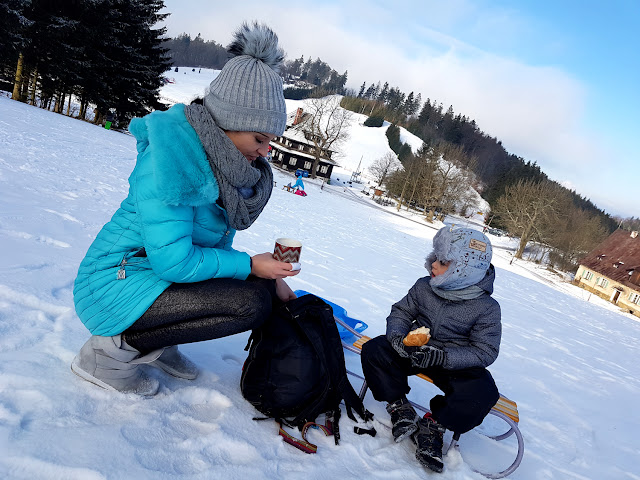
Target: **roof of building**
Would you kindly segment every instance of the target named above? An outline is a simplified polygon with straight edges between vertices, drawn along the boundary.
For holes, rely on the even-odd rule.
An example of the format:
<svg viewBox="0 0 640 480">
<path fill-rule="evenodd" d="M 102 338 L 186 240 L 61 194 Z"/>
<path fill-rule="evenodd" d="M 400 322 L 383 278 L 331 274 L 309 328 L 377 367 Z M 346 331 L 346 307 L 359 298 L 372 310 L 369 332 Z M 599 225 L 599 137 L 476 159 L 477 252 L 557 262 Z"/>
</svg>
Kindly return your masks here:
<svg viewBox="0 0 640 480">
<path fill-rule="evenodd" d="M 632 273 L 640 271 L 640 235 L 636 233 L 618 229 L 604 241 L 582 259 L 580 263 L 586 267 L 612 280 L 633 288 L 639 286 L 629 281 Z"/>
<path fill-rule="evenodd" d="M 298 149 L 293 149 L 286 146 L 276 141 L 272 141 L 270 144 L 274 150 L 278 151 L 285 152 L 293 156 L 307 158 L 315 161 L 315 155 L 307 152 L 302 151 Z M 320 163 L 325 164 L 336 166 L 340 165 L 332 159 L 322 156 L 320 158 Z"/>
<path fill-rule="evenodd" d="M 298 109 L 288 114 L 287 119 L 285 132 L 282 135 L 282 137 L 313 147 L 314 145 L 313 141 L 307 139 L 303 128 L 299 126 L 311 116 L 308 112 L 304 112 L 302 108 L 298 108 Z M 335 151 L 329 148 L 324 148 L 325 151 L 333 152 Z"/>
</svg>

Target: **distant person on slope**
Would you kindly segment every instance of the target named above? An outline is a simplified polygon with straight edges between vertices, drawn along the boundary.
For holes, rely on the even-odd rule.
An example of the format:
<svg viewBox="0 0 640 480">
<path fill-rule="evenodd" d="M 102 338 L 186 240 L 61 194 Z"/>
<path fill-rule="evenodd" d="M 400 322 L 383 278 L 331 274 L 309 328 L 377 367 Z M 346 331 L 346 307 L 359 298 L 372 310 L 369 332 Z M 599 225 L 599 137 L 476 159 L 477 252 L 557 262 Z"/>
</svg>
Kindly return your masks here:
<svg viewBox="0 0 640 480">
<path fill-rule="evenodd" d="M 235 231 L 246 229 L 256 220 L 272 194 L 273 176 L 265 157 L 269 142 L 285 130 L 286 112 L 282 80 L 277 71 L 284 57 L 276 35 L 267 27 L 256 23 L 240 27 L 228 49 L 235 57 L 229 60 L 206 92 L 203 105 L 175 105 L 166 112 L 158 111 L 131 122 L 130 130 L 137 140 L 138 160 L 129 180 L 129 194 L 110 221 L 101 229 L 81 263 L 74 287 L 74 300 L 77 314 L 92 334 L 72 363 L 72 371 L 87 381 L 109 390 L 146 395 L 156 394 L 160 383 L 140 368 L 143 363 L 179 378 L 194 379 L 198 373 L 196 366 L 181 353 L 175 345 L 224 337 L 257 328 L 271 315 L 272 303 L 284 302 L 296 297 L 283 278 L 297 274 L 291 264 L 274 260 L 271 253 L 251 255 L 231 248 Z"/>
<path fill-rule="evenodd" d="M 301 189 L 303 192 L 305 189 L 304 184 L 302 180 L 302 176 L 300 175 L 299 175 L 294 185 L 293 186 L 294 190 L 297 189 Z"/>
<path fill-rule="evenodd" d="M 427 258 L 425 266 L 431 275 L 419 279 L 404 298 L 392 306 L 387 322 L 386 335 L 379 336 L 363 344 L 361 361 L 366 381 L 376 400 L 387 402 L 387 410 L 391 416 L 393 437 L 396 443 L 411 436 L 417 447 L 416 456 L 422 465 L 437 472 L 443 471 L 442 453 L 444 429 L 457 433 L 467 432 L 480 424 L 499 398 L 498 389 L 486 367 L 494 362 L 498 355 L 501 337 L 501 313 L 499 303 L 491 297 L 496 270 L 491 264 L 492 248 L 489 239 L 482 233 L 473 229 L 444 227 L 437 232 L 433 240 L 433 250 Z M 431 399 L 431 415 L 420 419 L 406 397 L 410 390 L 407 376 L 426 373 L 444 393 Z M 431 338 L 425 346 L 406 346 L 403 341 L 407 334 L 420 326 L 430 329 Z"/>
</svg>

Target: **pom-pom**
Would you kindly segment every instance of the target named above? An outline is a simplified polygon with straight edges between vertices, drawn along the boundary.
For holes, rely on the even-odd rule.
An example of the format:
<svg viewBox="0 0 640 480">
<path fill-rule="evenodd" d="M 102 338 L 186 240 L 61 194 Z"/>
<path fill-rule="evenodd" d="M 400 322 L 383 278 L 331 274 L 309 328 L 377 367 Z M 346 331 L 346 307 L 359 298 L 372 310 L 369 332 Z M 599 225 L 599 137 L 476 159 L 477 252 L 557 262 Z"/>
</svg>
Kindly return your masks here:
<svg viewBox="0 0 640 480">
<path fill-rule="evenodd" d="M 245 22 L 234 34 L 234 39 L 227 48 L 228 52 L 234 56 L 246 55 L 251 56 L 265 63 L 277 73 L 285 57 L 284 50 L 278 46 L 278 37 L 270 28 L 257 22 L 250 25 Z"/>
</svg>

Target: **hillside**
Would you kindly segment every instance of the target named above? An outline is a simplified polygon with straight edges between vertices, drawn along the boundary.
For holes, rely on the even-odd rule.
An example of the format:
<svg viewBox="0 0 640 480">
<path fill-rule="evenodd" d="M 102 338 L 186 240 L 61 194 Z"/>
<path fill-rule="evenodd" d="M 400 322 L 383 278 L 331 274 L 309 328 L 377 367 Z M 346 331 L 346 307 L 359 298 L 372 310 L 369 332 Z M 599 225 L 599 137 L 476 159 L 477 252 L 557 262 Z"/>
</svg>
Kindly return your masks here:
<svg viewBox="0 0 640 480">
<path fill-rule="evenodd" d="M 362 124 L 369 117 L 361 114 L 353 113 L 349 128 L 350 138 L 343 146 L 338 154 L 333 157 L 341 166 L 334 169 L 331 180 L 334 185 L 347 185 L 354 172 L 361 172 L 362 185 L 353 185 L 354 189 L 362 190 L 364 186 L 375 183 L 368 171 L 369 166 L 377 159 L 388 153 L 394 153 L 389 147 L 387 138 L 385 134 L 389 125 L 386 121 L 382 127 L 367 127 Z M 171 105 L 175 103 L 188 103 L 195 98 L 202 96 L 209 84 L 217 74 L 218 70 L 178 67 L 178 73 L 173 69 L 164 74 L 173 83 L 167 83 L 161 88 L 160 95 L 161 101 Z M 402 142 L 410 145 L 414 151 L 418 150 L 423 143 L 420 139 L 403 128 L 400 128 Z M 489 212 L 489 206 L 476 191 L 472 191 L 477 202 L 473 211 Z M 286 100 L 288 114 L 294 112 L 300 107 L 304 108 L 304 100 Z"/>
<path fill-rule="evenodd" d="M 431 477 L 415 462 L 411 442 L 394 443 L 388 430 L 389 418 L 383 406 L 368 395 L 364 403 L 376 416 L 377 437 L 357 436 L 346 414 L 341 421 L 341 445 L 313 430 L 309 438 L 320 446 L 317 455 L 307 455 L 282 442 L 273 422 L 254 422 L 257 412 L 240 396 L 239 381 L 248 333 L 180 347 L 203 370 L 195 382 L 180 381 L 155 372 L 163 385 L 157 396 L 147 400 L 103 391 L 71 374 L 69 364 L 89 335 L 73 309 L 72 288 L 77 269 L 90 243 L 124 198 L 136 155 L 133 137 L 0 97 L 0 273 L 0 477 L 8 480 L 35 479 L 96 480 L 131 478 L 162 480 L 261 479 L 417 480 Z M 521 466 L 509 477 L 515 480 L 635 478 L 640 461 L 639 418 L 633 414 L 640 389 L 637 373 L 637 346 L 640 341 L 640 321 L 527 262 L 513 262 L 505 239 L 492 237 L 495 247 L 493 262 L 496 268 L 495 296 L 502 308 L 503 332 L 500 356 L 490 369 L 502 393 L 518 402 L 526 450 Z M 253 227 L 238 234 L 233 246 L 252 254 L 272 250 L 275 237 L 292 236 L 302 240 L 302 272 L 289 282 L 293 288 L 314 292 L 346 308 L 350 315 L 367 323 L 368 336 L 383 334 L 389 309 L 426 270 L 422 267 L 436 229 L 362 202 L 347 189 L 309 183 L 305 199 L 275 187 L 269 204 Z M 473 432 L 462 437 L 461 450 L 448 453 L 440 480 L 483 480 L 472 468 L 501 469 L 514 449 L 509 440 L 496 444 Z M 437 392 L 423 382 L 415 381 L 409 398 L 424 403 Z M 346 353 L 347 368 L 361 373 L 358 356 Z M 278 187 L 293 178 L 276 170 Z M 466 220 L 448 216 L 446 223 L 465 224 Z M 494 431 L 500 426 L 489 423 L 482 428 Z"/>
</svg>

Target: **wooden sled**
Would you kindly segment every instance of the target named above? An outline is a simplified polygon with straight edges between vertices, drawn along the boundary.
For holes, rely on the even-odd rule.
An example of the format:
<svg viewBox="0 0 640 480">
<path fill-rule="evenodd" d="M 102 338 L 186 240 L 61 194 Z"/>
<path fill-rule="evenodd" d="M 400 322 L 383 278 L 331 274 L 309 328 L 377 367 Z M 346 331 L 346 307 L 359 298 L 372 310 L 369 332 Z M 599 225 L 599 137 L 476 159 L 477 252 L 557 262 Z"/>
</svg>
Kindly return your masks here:
<svg viewBox="0 0 640 480">
<path fill-rule="evenodd" d="M 487 473 L 471 468 L 475 471 L 488 478 L 494 479 L 506 477 L 515 471 L 521 463 L 524 453 L 524 439 L 518 427 L 519 419 L 519 415 L 516 402 L 513 401 L 501 394 L 500 398 L 489 413 L 503 421 L 507 424 L 508 430 L 504 433 L 494 436 L 481 432 L 480 433 L 493 440 L 500 441 L 507 439 L 512 435 L 516 436 L 518 449 L 515 459 L 512 464 L 502 471 L 495 473 Z M 370 337 L 363 335 L 336 316 L 333 317 L 339 326 L 340 326 L 351 334 L 356 337 L 356 341 L 352 343 L 347 342 L 345 337 L 341 336 L 344 349 L 360 355 L 361 353 L 362 345 L 371 339 Z M 364 400 L 368 387 L 364 377 L 348 370 L 347 373 L 363 382 L 359 394 L 360 398 Z M 450 443 L 445 448 L 443 455 L 451 448 L 459 449 L 458 443 L 461 435 L 454 432 Z M 415 408 L 424 413 L 429 412 L 429 409 L 412 401 L 409 401 Z M 422 374 L 415 375 L 428 382 L 433 383 L 431 379 L 426 375 Z"/>
</svg>

